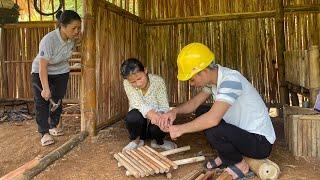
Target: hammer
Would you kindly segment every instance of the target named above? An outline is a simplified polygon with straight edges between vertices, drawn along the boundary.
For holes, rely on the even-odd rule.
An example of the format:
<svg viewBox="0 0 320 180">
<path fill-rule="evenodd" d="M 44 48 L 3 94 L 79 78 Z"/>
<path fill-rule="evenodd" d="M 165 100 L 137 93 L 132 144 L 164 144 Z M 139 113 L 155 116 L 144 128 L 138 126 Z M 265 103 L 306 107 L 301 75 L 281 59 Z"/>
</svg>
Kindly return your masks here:
<svg viewBox="0 0 320 180">
<path fill-rule="evenodd" d="M 49 98 L 49 100 L 52 105 L 51 110 L 50 108 L 51 112 L 53 112 L 58 108 L 61 103 L 61 100 L 59 99 L 58 103 L 56 103 L 51 99 L 53 98 Z M 33 87 L 34 85 L 41 93 L 42 89 L 38 86 L 38 84 L 33 83 Z"/>
</svg>

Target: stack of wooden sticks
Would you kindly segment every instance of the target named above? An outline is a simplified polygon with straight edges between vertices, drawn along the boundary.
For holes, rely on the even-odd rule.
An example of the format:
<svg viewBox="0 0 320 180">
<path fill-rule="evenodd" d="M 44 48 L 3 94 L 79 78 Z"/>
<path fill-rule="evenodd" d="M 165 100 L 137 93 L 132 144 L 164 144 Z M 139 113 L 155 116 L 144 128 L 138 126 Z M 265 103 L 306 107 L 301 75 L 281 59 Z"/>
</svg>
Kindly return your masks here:
<svg viewBox="0 0 320 180">
<path fill-rule="evenodd" d="M 131 175 L 137 178 L 143 177 L 156 174 L 166 173 L 167 178 L 172 178 L 171 171 L 177 169 L 181 165 L 202 161 L 206 160 L 204 156 L 201 156 L 184 159 L 172 161 L 165 156 L 173 154 L 190 150 L 190 146 L 186 146 L 179 148 L 162 152 L 158 152 L 148 146 L 143 146 L 133 150 L 128 150 L 124 152 L 120 152 L 113 155 L 118 162 L 118 166 L 124 166 L 126 169 L 126 175 L 129 176 Z"/>
</svg>

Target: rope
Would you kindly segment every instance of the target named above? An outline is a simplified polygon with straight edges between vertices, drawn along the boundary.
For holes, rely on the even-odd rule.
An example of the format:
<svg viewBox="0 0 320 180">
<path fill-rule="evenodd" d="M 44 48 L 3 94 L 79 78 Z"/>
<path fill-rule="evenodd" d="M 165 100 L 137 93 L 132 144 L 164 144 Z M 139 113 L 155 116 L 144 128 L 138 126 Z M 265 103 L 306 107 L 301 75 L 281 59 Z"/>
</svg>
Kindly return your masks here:
<svg viewBox="0 0 320 180">
<path fill-rule="evenodd" d="M 47 13 L 43 12 L 38 8 L 37 4 L 38 0 L 34 0 L 34 7 L 37 12 L 42 15 L 47 16 L 54 15 L 55 14 L 60 10 L 61 10 L 63 4 L 63 0 L 59 0 L 59 6 L 57 10 L 51 13 Z"/>
</svg>

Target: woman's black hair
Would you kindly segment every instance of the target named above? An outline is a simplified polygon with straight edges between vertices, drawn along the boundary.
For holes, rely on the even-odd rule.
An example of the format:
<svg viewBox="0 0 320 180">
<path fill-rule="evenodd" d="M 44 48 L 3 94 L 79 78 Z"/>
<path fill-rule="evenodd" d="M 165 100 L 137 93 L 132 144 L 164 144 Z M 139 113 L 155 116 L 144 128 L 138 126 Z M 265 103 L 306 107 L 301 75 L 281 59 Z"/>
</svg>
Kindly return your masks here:
<svg viewBox="0 0 320 180">
<path fill-rule="evenodd" d="M 138 59 L 134 58 L 131 58 L 127 59 L 122 63 L 120 71 L 121 71 L 121 74 L 124 79 L 125 79 L 131 74 L 133 74 L 137 72 L 143 72 L 145 70 L 144 66 Z"/>
<path fill-rule="evenodd" d="M 64 25 L 62 26 L 66 26 L 72 22 L 76 20 L 81 21 L 81 18 L 78 13 L 72 10 L 66 10 L 62 12 L 61 10 L 56 13 L 56 19 L 58 20 L 59 26 Z"/>
</svg>

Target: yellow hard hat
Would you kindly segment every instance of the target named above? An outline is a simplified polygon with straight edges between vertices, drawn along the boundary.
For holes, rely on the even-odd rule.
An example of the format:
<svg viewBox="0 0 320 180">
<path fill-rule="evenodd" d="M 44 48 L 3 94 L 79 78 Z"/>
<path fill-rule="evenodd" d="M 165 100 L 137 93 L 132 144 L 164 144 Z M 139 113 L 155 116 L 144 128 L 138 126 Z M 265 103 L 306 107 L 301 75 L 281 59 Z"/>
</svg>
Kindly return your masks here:
<svg viewBox="0 0 320 180">
<path fill-rule="evenodd" d="M 205 45 L 201 43 L 190 43 L 181 50 L 178 56 L 177 61 L 178 70 L 178 74 L 177 76 L 178 80 L 183 81 L 189 80 L 191 78 L 197 73 L 201 71 L 210 65 L 213 60 L 214 62 L 215 58 L 214 53 Z"/>
</svg>

